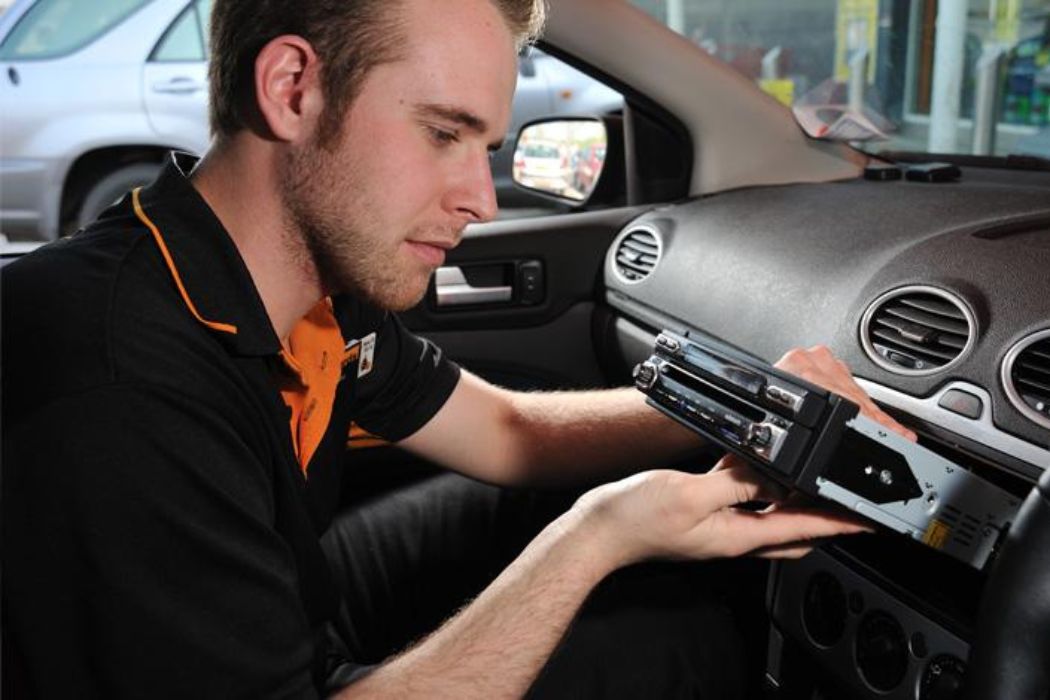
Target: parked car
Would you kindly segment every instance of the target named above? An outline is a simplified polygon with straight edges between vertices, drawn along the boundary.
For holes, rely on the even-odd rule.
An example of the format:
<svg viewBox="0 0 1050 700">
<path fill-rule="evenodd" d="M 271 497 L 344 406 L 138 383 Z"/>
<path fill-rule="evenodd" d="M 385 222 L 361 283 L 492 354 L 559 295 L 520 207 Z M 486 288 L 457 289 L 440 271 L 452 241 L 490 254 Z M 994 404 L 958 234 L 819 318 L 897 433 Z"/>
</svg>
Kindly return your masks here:
<svg viewBox="0 0 1050 700">
<path fill-rule="evenodd" d="M 579 192 L 588 192 L 592 190 L 601 172 L 606 155 L 606 146 L 602 144 L 590 144 L 582 149 L 573 157 L 572 187 Z"/>
<path fill-rule="evenodd" d="M 519 142 L 514 157 L 513 175 L 516 181 L 526 187 L 541 189 L 559 195 L 563 194 L 571 185 L 570 180 L 572 174 L 567 153 L 556 143 L 544 141 Z"/>
<path fill-rule="evenodd" d="M 0 133 L 0 232 L 12 239 L 49 240 L 82 226 L 129 189 L 152 180 L 165 153 L 174 149 L 200 154 L 208 147 L 207 94 L 208 24 L 212 0 L 19 0 L 0 17 L 0 98 L 5 108 Z M 620 94 L 540 50 L 524 52 L 519 63 L 519 80 L 507 145 L 493 156 L 494 178 L 502 206 L 551 206 L 551 202 L 514 187 L 510 175 L 513 137 L 522 123 L 542 116 L 569 112 L 603 114 L 621 108 Z"/>
</svg>

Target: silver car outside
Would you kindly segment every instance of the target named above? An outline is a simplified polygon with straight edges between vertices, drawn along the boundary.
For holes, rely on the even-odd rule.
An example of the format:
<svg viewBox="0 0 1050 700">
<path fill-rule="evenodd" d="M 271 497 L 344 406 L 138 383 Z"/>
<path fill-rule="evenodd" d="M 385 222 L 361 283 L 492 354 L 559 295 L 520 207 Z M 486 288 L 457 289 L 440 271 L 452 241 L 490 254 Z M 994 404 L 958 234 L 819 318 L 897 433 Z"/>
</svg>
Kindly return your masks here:
<svg viewBox="0 0 1050 700">
<path fill-rule="evenodd" d="M 200 154 L 208 147 L 206 41 L 211 0 L 18 0 L 0 19 L 0 166 L 0 232 L 13 240 L 49 240 L 82 226 L 130 188 L 151 181 L 167 151 L 174 149 Z M 501 205 L 534 206 L 545 202 L 513 187 L 510 175 L 513 136 L 525 121 L 556 114 L 602 114 L 621 108 L 621 96 L 557 59 L 535 50 L 521 61 L 508 144 L 497 153 L 492 164 Z M 66 52 L 27 51 L 25 57 L 11 50 L 10 41 L 23 19 L 29 22 L 49 11 L 60 31 L 46 27 L 52 35 L 74 26 L 90 39 Z M 93 35 L 83 22 L 101 24 Z M 115 19 L 110 27 L 103 20 L 107 13 Z"/>
<path fill-rule="evenodd" d="M 150 60 L 170 28 L 199 2 L 183 0 L 147 0 L 116 24 L 83 46 L 64 55 L 22 59 L 3 51 L 10 33 L 37 2 L 28 0 L 16 2 L 0 19 L 0 102 L 4 110 L 0 132 L 0 231 L 12 239 L 53 239 L 63 227 L 74 228 L 120 196 L 123 190 L 150 179 L 168 149 L 202 152 L 209 143 L 206 115 L 206 65 L 204 60 Z M 84 14 L 85 3 L 61 0 L 74 8 L 67 12 Z M 114 0 L 91 0 L 95 11 Z M 137 3 L 117 0 L 117 4 L 133 7 Z"/>
</svg>

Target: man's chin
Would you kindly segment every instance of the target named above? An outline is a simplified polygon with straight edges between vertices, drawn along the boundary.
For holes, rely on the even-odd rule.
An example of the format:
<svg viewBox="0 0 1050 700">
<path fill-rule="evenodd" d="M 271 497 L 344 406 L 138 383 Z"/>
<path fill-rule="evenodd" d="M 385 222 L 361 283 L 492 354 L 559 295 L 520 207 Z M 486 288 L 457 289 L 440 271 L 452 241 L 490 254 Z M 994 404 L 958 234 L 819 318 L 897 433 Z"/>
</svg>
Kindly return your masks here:
<svg viewBox="0 0 1050 700">
<path fill-rule="evenodd" d="M 377 270 L 378 265 L 374 265 L 368 273 L 348 265 L 341 269 L 330 267 L 323 278 L 329 294 L 348 294 L 359 298 L 377 307 L 388 311 L 399 312 L 414 308 L 425 297 L 434 269 L 417 265 L 398 269 L 389 267 L 381 271 Z"/>
<path fill-rule="evenodd" d="M 362 297 L 376 307 L 393 312 L 401 312 L 413 308 L 423 300 L 427 290 L 427 281 L 421 284 L 407 283 L 385 285 L 357 292 Z M 350 294 L 356 293 L 351 289 Z"/>
<path fill-rule="evenodd" d="M 393 300 L 389 303 L 384 305 L 379 305 L 384 309 L 395 312 L 403 312 L 415 307 L 422 301 L 425 295 L 425 288 L 423 291 L 410 297 L 398 298 Z"/>
</svg>

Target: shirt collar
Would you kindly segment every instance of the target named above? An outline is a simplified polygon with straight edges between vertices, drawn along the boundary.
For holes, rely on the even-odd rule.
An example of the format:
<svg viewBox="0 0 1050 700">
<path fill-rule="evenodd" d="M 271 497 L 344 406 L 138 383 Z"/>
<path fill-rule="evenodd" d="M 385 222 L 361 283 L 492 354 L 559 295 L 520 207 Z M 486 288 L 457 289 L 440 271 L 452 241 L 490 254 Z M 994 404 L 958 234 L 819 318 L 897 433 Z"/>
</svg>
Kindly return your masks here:
<svg viewBox="0 0 1050 700">
<path fill-rule="evenodd" d="M 215 214 L 188 178 L 197 162 L 196 158 L 184 153 L 172 153 L 157 180 L 136 194 L 140 210 L 134 214 L 149 228 L 187 305 L 187 310 L 232 348 L 236 354 L 256 356 L 277 354 L 281 345 L 250 274 L 233 241 Z"/>
</svg>

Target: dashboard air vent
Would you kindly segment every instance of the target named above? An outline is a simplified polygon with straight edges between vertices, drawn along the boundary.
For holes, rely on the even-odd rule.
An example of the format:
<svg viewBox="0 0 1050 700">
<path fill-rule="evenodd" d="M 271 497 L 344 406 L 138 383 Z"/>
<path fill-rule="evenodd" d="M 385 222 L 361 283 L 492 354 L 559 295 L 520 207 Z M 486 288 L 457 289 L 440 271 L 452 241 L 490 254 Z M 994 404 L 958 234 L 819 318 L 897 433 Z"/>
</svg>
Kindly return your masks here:
<svg viewBox="0 0 1050 700">
<path fill-rule="evenodd" d="M 865 313 L 861 323 L 861 340 L 868 355 L 877 364 L 888 370 L 899 374 L 924 375 L 938 372 L 959 361 L 972 347 L 976 333 L 976 323 L 972 312 L 967 305 L 954 295 L 936 288 L 923 286 L 910 286 L 890 291 L 876 299 Z"/>
<path fill-rule="evenodd" d="M 656 266 L 661 254 L 661 243 L 655 232 L 647 228 L 633 227 L 621 236 L 616 244 L 614 255 L 614 268 L 616 272 L 625 282 L 638 282 L 646 278 Z"/>
<path fill-rule="evenodd" d="M 1050 428 L 1050 330 L 1043 330 L 1025 338 L 1012 347 L 1004 359 L 1002 369 L 1002 381 L 1008 397 L 1013 405 L 1030 419 L 1045 427 Z"/>
</svg>

